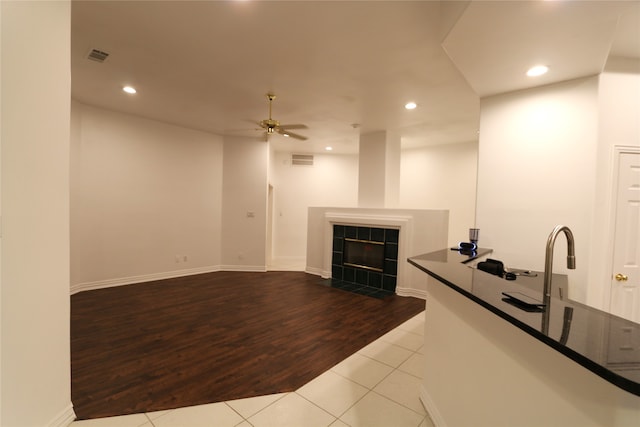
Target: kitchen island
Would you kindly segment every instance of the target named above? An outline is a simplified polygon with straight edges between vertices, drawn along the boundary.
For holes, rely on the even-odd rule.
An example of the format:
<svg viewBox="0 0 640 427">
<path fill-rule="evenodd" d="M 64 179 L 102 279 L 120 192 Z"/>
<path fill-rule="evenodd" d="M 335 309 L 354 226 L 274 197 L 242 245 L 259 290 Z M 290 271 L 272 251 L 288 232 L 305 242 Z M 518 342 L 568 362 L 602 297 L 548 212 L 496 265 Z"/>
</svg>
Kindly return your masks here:
<svg viewBox="0 0 640 427">
<path fill-rule="evenodd" d="M 425 326 L 425 368 L 421 399 L 437 426 L 640 426 L 640 325 L 567 299 L 562 276 L 555 275 L 550 306 L 525 305 L 502 294 L 524 295 L 542 301 L 543 273 L 534 271 L 531 277 L 519 275 L 512 282 L 473 267 L 478 258 L 492 253 L 490 249 L 480 249 L 472 255 L 446 249 L 408 258 L 408 262 L 428 275 Z"/>
</svg>

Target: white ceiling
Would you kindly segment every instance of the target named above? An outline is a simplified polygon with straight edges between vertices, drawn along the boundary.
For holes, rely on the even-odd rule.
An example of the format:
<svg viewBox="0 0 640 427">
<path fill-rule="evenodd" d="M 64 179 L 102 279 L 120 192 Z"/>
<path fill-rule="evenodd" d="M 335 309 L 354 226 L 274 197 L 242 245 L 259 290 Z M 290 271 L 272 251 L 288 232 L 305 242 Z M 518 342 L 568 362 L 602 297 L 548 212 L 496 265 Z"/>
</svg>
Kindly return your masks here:
<svg viewBox="0 0 640 427">
<path fill-rule="evenodd" d="M 617 54 L 632 55 L 640 51 L 640 19 L 638 13 L 638 2 L 554 1 L 539 1 L 513 2 L 472 2 L 466 9 L 443 43 L 443 47 L 480 97 L 586 76 L 599 74 L 603 69 L 614 43 L 619 17 L 626 16 L 622 27 L 627 32 L 625 37 L 618 37 Z M 535 79 L 526 76 L 525 71 L 533 64 L 546 64 L 551 72 Z M 629 13 L 631 7 L 635 7 L 635 16 Z M 627 19 L 634 16 L 636 20 Z"/>
<path fill-rule="evenodd" d="M 640 58 L 640 2 L 544 1 L 527 2 L 343 1 L 74 1 L 72 5 L 72 96 L 80 102 L 218 134 L 260 137 L 256 122 L 268 117 L 267 91 L 277 94 L 272 117 L 282 123 L 304 123 L 310 128 L 296 131 L 310 138 L 306 141 L 291 140 L 279 135 L 272 136 L 275 149 L 299 152 L 321 152 L 329 144 L 338 152 L 357 152 L 359 133 L 381 130 L 400 133 L 404 147 L 476 140 L 480 96 L 600 73 L 609 54 Z M 523 75 L 529 65 L 540 60 L 551 66 L 551 73 L 534 83 Z M 103 64 L 85 58 L 92 47 L 111 54 Z M 138 93 L 132 96 L 120 91 L 127 84 L 137 87 Z M 419 107 L 409 112 L 402 107 L 412 99 Z"/>
</svg>

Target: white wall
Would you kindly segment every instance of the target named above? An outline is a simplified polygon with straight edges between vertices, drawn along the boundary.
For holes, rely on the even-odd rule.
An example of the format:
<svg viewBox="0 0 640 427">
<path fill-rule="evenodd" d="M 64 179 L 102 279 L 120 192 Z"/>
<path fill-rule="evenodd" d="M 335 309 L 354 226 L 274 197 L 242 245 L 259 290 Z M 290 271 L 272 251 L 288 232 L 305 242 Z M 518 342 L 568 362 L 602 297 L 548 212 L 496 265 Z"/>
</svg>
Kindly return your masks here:
<svg viewBox="0 0 640 427">
<path fill-rule="evenodd" d="M 483 307 L 429 276 L 425 321 L 424 378 L 422 382 L 421 398 L 436 425 L 443 426 L 503 427 L 507 426 L 530 427 L 551 426 L 574 427 L 627 427 L 638 426 L 640 418 L 640 398 L 610 383 L 554 349 L 511 324 Z M 589 333 L 596 331 L 606 325 L 589 323 Z M 460 402 L 464 402 L 463 411 Z"/>
<path fill-rule="evenodd" d="M 299 261 L 304 269 L 304 261 L 307 248 L 307 211 L 309 207 L 327 206 L 346 207 L 353 207 L 357 205 L 358 193 L 358 155 L 314 154 L 314 166 L 296 166 L 291 164 L 291 154 L 287 152 L 275 152 L 271 163 L 270 182 L 274 188 L 273 229 L 273 264 L 278 265 Z"/>
<path fill-rule="evenodd" d="M 554 272 L 569 274 L 569 291 L 572 299 L 585 302 L 588 285 L 592 222 L 595 193 L 598 128 L 598 77 L 590 77 L 552 85 L 485 98 L 481 102 L 478 185 L 476 224 L 480 229 L 482 246 L 494 248 L 493 258 L 502 260 L 509 267 L 543 270 L 546 240 L 555 225 L 564 224 L 571 228 L 575 236 L 577 269 L 567 273 L 566 264 L 566 242 L 563 235 L 558 237 L 555 250 Z"/>
<path fill-rule="evenodd" d="M 266 270 L 266 236 L 267 210 L 269 149 L 267 143 L 240 137 L 224 137 L 223 163 L 222 234 L 221 244 L 222 268 L 226 270 L 247 270 L 262 271 Z"/>
<path fill-rule="evenodd" d="M 274 187 L 273 246 L 274 264 L 289 264 L 293 261 L 303 261 L 307 248 L 307 207 L 354 207 L 358 205 L 358 180 L 359 160 L 358 155 L 316 154 L 314 166 L 291 166 L 290 153 L 275 152 L 271 163 L 270 182 Z M 474 225 L 475 217 L 476 185 L 478 142 L 465 143 L 433 146 L 419 149 L 402 150 L 401 155 L 400 180 L 400 209 L 442 209 L 449 210 L 449 245 L 468 239 L 468 229 Z"/>
<path fill-rule="evenodd" d="M 70 35 L 70 3 L 65 1 L 47 2 L 14 2 L 4 1 L 0 3 L 1 17 L 1 137 L 2 151 L 1 175 L 2 225 L 1 250 L 1 346 L 2 350 L 1 407 L 0 425 L 5 427 L 20 426 L 66 426 L 74 417 L 70 397 L 69 260 L 69 187 Z"/>
<path fill-rule="evenodd" d="M 400 187 L 400 207 L 410 209 L 445 209 L 449 211 L 448 245 L 455 246 L 462 241 L 468 241 L 468 229 L 474 227 L 475 219 L 476 186 L 478 147 L 477 141 L 464 143 L 440 145 L 402 151 L 401 160 Z M 479 244 L 484 245 L 482 229 Z"/>
<path fill-rule="evenodd" d="M 604 72 L 600 74 L 598 93 L 599 108 L 596 195 L 593 208 L 594 216 L 592 227 L 592 240 L 603 244 L 593 245 L 590 263 L 592 267 L 591 281 L 587 298 L 589 304 L 604 310 L 609 310 L 610 288 L 612 273 L 611 264 L 613 245 L 613 222 L 611 218 L 611 207 L 613 202 L 614 174 L 614 146 L 640 146 L 640 60 L 636 59 L 610 57 Z"/>
<path fill-rule="evenodd" d="M 215 135 L 85 105 L 73 102 L 72 160 L 71 167 L 72 190 L 71 205 L 71 277 L 73 291 L 219 269 L 221 260 L 220 250 L 222 187 L 222 140 Z"/>
</svg>

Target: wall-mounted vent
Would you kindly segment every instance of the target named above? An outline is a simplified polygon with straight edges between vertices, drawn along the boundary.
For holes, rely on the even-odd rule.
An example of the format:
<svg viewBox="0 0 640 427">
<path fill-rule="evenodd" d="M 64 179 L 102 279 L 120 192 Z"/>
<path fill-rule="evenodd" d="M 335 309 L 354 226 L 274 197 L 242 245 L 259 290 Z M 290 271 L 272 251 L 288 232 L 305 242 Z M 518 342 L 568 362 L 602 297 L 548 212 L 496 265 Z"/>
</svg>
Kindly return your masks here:
<svg viewBox="0 0 640 427">
<path fill-rule="evenodd" d="M 313 166 L 314 162 L 314 157 L 313 155 L 301 154 L 292 154 L 291 159 L 291 164 L 293 165 L 308 166 Z"/>
<path fill-rule="evenodd" d="M 87 59 L 99 62 L 101 62 L 101 63 L 105 61 L 109 55 L 109 53 L 96 49 L 91 49 L 87 55 Z"/>
</svg>

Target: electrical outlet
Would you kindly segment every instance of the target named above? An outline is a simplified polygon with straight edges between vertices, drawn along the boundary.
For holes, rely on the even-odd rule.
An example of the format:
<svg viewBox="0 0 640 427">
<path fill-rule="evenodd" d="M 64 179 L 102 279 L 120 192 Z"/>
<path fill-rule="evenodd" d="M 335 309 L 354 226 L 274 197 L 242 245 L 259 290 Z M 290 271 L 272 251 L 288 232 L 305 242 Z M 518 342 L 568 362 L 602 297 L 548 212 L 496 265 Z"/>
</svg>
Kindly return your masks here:
<svg viewBox="0 0 640 427">
<path fill-rule="evenodd" d="M 184 255 L 183 258 L 183 262 L 187 262 L 188 260 L 188 259 L 187 255 Z"/>
</svg>

